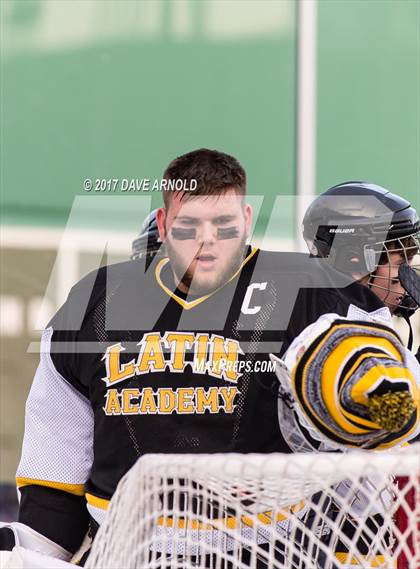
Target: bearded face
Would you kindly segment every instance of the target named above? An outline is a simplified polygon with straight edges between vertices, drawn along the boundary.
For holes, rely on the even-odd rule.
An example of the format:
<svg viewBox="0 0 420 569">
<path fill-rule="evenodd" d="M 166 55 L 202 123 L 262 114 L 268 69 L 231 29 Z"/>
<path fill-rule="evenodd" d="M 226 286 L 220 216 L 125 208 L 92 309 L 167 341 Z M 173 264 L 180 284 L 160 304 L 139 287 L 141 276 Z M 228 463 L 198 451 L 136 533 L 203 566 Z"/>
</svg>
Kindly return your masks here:
<svg viewBox="0 0 420 569">
<path fill-rule="evenodd" d="M 181 199 L 181 193 L 174 194 L 167 210 L 159 209 L 157 219 L 161 238 L 165 243 L 167 252 L 177 285 L 180 289 L 191 294 L 203 295 L 213 291 L 226 282 L 239 268 L 244 258 L 246 241 L 250 230 L 252 214 L 251 207 L 243 202 L 243 197 L 237 194 L 234 189 L 229 189 L 222 194 L 214 196 L 200 196 Z"/>
</svg>

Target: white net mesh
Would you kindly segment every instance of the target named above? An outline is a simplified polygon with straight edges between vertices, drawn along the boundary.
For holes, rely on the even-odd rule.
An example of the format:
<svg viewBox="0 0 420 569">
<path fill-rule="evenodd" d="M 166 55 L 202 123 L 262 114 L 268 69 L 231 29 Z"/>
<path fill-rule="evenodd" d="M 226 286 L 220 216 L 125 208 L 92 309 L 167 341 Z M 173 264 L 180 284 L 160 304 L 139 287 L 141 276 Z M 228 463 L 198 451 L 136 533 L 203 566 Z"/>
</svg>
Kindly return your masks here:
<svg viewBox="0 0 420 569">
<path fill-rule="evenodd" d="M 340 569 L 350 567 L 370 567 L 416 569 L 420 566 L 419 539 L 420 512 L 419 499 L 419 444 L 402 450 L 377 453 L 347 453 L 242 455 L 238 454 L 194 455 L 149 455 L 141 458 L 120 482 L 109 511 L 95 539 L 87 567 L 152 569 L 156 568 L 267 569 Z"/>
</svg>

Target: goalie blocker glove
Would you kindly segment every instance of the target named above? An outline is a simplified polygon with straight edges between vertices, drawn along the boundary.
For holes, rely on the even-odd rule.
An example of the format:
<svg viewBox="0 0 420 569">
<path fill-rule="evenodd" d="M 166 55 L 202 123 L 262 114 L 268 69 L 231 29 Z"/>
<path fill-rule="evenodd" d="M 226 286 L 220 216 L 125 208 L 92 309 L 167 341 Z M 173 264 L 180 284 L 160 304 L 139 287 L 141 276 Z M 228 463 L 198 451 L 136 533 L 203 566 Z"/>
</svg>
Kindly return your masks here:
<svg viewBox="0 0 420 569">
<path fill-rule="evenodd" d="M 280 421 L 282 417 L 281 409 L 284 401 L 292 407 L 299 424 L 310 440 L 318 441 L 325 448 L 347 448 L 384 449 L 400 444 L 414 437 L 419 427 L 419 389 L 415 379 L 419 377 L 419 366 L 413 356 L 402 344 L 397 334 L 391 329 L 381 323 L 340 318 L 335 314 L 327 314 L 304 330 L 294 341 L 285 355 L 284 362 L 277 361 L 277 373 L 280 383 Z"/>
</svg>

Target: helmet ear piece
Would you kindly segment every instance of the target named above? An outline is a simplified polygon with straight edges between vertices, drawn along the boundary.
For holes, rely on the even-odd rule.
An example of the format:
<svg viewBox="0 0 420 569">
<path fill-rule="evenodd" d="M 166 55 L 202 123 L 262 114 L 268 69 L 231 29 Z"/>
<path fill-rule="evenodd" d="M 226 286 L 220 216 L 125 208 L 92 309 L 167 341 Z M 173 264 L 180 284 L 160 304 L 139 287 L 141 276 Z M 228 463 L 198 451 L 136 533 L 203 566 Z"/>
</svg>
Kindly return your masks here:
<svg viewBox="0 0 420 569">
<path fill-rule="evenodd" d="M 348 274 L 355 273 L 366 274 L 366 268 L 363 256 L 360 251 L 353 246 L 349 246 L 341 245 L 342 246 L 336 249 L 336 257 L 334 262 L 334 266 L 339 270 Z"/>
<path fill-rule="evenodd" d="M 378 263 L 379 259 L 377 259 L 377 253 L 373 247 L 368 245 L 364 247 L 364 258 L 367 271 L 369 274 L 375 271 L 376 268 Z"/>
<path fill-rule="evenodd" d="M 320 230 L 313 242 L 308 242 L 311 255 L 329 259 L 330 263 L 338 270 L 348 274 L 355 273 L 359 273 L 367 275 L 375 271 L 379 261 L 379 256 L 373 245 L 364 245 L 361 242 L 359 246 L 354 243 L 349 244 L 345 244 L 342 239 L 333 238 L 325 232 L 325 227 L 320 238 Z"/>
<path fill-rule="evenodd" d="M 330 256 L 332 262 L 336 269 L 345 273 L 348 274 L 356 273 L 362 275 L 368 275 L 375 271 L 378 263 L 377 254 L 373 248 L 369 246 L 361 247 L 357 247 L 353 244 L 349 245 L 340 244 L 340 247 L 334 248 L 332 246 Z"/>
</svg>

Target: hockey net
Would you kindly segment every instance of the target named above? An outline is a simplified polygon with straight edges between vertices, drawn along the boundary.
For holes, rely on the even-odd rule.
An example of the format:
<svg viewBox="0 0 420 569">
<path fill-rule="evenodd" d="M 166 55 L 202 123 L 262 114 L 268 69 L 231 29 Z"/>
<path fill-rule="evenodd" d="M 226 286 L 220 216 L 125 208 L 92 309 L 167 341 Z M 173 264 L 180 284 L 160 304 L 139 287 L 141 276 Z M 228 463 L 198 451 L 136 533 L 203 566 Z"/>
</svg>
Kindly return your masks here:
<svg viewBox="0 0 420 569">
<path fill-rule="evenodd" d="M 87 564 L 91 568 L 187 569 L 192 568 L 231 569 L 309 569 L 378 568 L 418 569 L 420 565 L 420 521 L 419 478 L 420 443 L 399 451 L 302 454 L 277 454 L 149 455 L 141 458 L 121 481 L 93 545 Z"/>
</svg>

